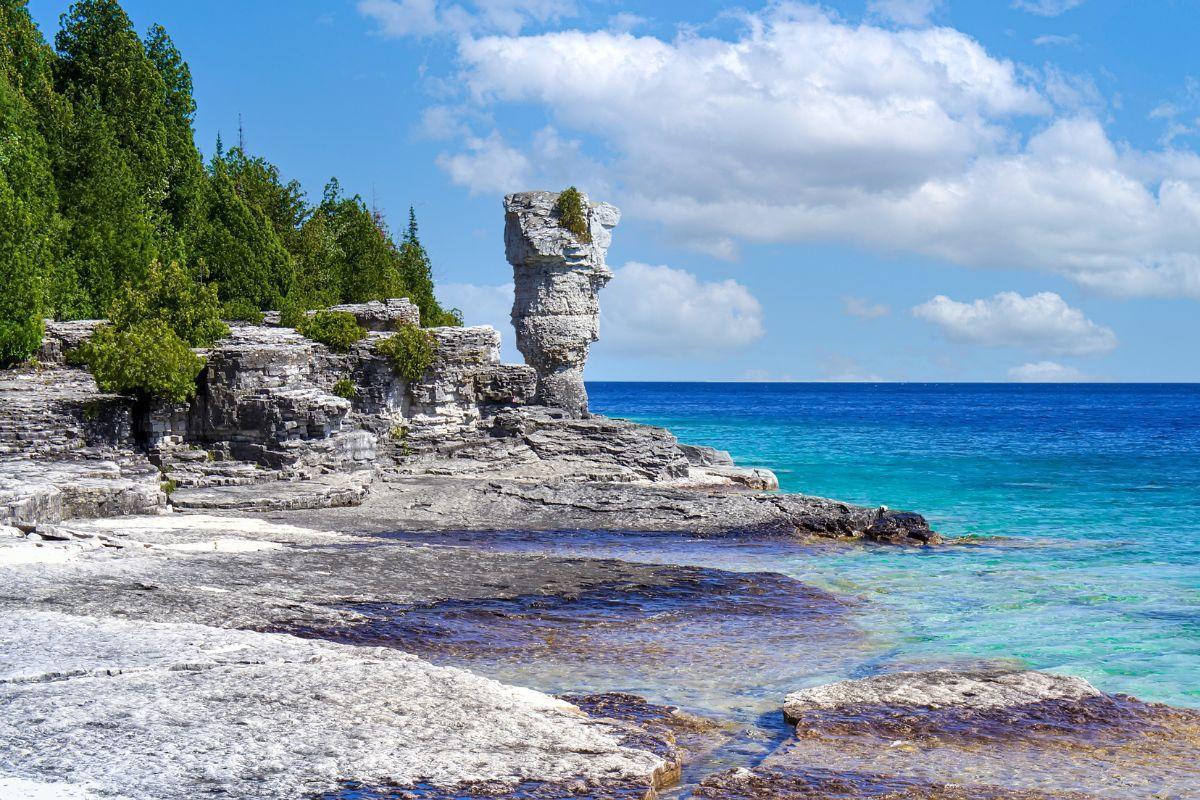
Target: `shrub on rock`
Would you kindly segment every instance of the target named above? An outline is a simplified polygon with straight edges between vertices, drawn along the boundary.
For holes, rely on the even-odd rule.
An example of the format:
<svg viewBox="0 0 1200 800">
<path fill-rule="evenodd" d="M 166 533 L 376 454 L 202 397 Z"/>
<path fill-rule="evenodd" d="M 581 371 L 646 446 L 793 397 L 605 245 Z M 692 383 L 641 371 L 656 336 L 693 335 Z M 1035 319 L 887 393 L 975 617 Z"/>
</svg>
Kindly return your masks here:
<svg viewBox="0 0 1200 800">
<path fill-rule="evenodd" d="M 263 321 L 263 314 L 254 303 L 244 298 L 237 298 L 223 303 L 221 315 L 224 320 L 249 322 L 259 326 Z"/>
<path fill-rule="evenodd" d="M 591 243 L 591 234 L 588 225 L 586 212 L 584 208 L 582 194 L 573 186 L 572 186 L 560 192 L 555 204 L 555 211 L 558 215 L 561 227 L 571 232 L 581 243 Z"/>
<path fill-rule="evenodd" d="M 425 371 L 433 362 L 436 352 L 436 341 L 431 333 L 412 325 L 404 325 L 392 336 L 380 342 L 376 347 L 378 353 L 388 358 L 397 373 L 410 383 L 419 380 Z"/>
<path fill-rule="evenodd" d="M 197 282 L 179 262 L 153 263 L 146 280 L 138 285 L 125 285 L 117 295 L 110 310 L 110 320 L 117 330 L 129 330 L 142 323 L 152 321 L 162 322 L 188 345 L 195 347 L 207 347 L 230 332 L 221 318 L 222 310 L 216 285 Z"/>
<path fill-rule="evenodd" d="M 196 380 L 205 362 L 162 320 L 146 320 L 123 330 L 108 326 L 101 327 L 81 349 L 81 356 L 90 368 L 101 391 L 132 395 L 143 399 L 154 398 L 183 403 L 193 397 L 196 391 Z"/>
<path fill-rule="evenodd" d="M 352 344 L 366 337 L 366 331 L 360 326 L 352 314 L 342 311 L 321 310 L 302 320 L 296 329 L 303 335 L 327 346 L 336 352 L 348 352 Z"/>
</svg>

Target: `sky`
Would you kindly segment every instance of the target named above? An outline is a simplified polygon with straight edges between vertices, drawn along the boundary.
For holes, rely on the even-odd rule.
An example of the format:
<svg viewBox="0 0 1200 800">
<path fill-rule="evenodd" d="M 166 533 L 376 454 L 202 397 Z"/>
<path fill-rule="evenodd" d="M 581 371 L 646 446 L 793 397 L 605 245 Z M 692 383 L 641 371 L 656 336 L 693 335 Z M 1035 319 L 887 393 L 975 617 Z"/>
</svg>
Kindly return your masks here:
<svg viewBox="0 0 1200 800">
<path fill-rule="evenodd" d="M 510 341 L 511 268 L 504 259 L 502 198 L 505 192 L 573 186 L 623 209 L 608 260 L 616 276 L 601 294 L 602 322 L 586 375 L 592 380 L 921 381 L 1200 381 L 1200 80 L 1200 5 L 1188 0 L 852 0 L 819 4 L 571 0 L 123 0 L 139 31 L 163 23 L 191 66 L 196 88 L 198 145 L 209 155 L 219 132 L 232 144 L 241 123 L 247 149 L 276 163 L 316 199 L 331 175 L 402 225 L 409 206 L 415 207 L 443 303 L 463 309 L 468 324 L 493 324 L 504 334 L 507 359 L 520 360 Z M 30 0 L 30 10 L 50 40 L 66 0 Z"/>
</svg>

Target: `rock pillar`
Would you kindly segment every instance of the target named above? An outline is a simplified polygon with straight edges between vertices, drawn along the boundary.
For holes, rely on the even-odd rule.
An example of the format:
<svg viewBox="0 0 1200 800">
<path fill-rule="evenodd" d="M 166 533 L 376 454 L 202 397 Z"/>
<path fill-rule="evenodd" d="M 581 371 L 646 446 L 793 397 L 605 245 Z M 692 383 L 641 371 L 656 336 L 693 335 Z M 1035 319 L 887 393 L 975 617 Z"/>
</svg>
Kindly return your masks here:
<svg viewBox="0 0 1200 800">
<path fill-rule="evenodd" d="M 512 314 L 517 347 L 538 376 L 536 402 L 561 409 L 574 418 L 588 416 L 587 397 L 582 376 L 590 345 L 599 338 L 599 291 L 613 275 L 604 261 L 613 229 L 621 219 L 619 209 L 607 203 L 592 203 L 584 196 L 583 201 L 591 242 L 584 241 L 562 226 L 554 209 L 558 193 L 534 191 L 508 195 L 505 199 L 506 222 L 505 231 L 506 256 L 514 271 L 515 296 Z"/>
</svg>

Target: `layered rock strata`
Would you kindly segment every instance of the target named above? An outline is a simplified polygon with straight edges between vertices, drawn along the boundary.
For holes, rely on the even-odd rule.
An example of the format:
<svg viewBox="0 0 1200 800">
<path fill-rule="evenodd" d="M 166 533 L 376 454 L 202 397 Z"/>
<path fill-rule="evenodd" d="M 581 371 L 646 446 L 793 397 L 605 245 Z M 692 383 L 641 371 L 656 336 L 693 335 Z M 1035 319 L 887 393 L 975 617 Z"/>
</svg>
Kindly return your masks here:
<svg viewBox="0 0 1200 800">
<path fill-rule="evenodd" d="M 606 203 L 591 203 L 584 195 L 583 208 L 589 233 L 585 240 L 563 227 L 555 209 L 558 193 L 536 191 L 511 194 L 505 197 L 505 244 L 507 260 L 513 265 L 515 294 L 511 320 L 516 331 L 516 344 L 528 364 L 538 372 L 538 403 L 562 409 L 570 416 L 581 417 L 588 414 L 587 395 L 582 375 L 589 347 L 599 337 L 599 290 L 613 277 L 604 260 L 614 227 L 619 223 L 620 210 Z"/>
</svg>

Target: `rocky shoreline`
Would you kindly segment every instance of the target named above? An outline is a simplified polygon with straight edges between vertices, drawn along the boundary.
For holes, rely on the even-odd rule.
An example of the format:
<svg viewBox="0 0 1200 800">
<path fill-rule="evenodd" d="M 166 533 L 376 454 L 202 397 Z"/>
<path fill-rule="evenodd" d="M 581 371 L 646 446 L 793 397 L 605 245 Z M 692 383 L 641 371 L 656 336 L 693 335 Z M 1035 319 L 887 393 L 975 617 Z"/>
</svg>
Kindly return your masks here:
<svg viewBox="0 0 1200 800">
<path fill-rule="evenodd" d="M 506 247 L 518 288 L 513 317 L 526 366 L 499 363 L 499 333 L 488 327 L 432 329 L 436 358 L 418 381 L 404 381 L 376 348 L 419 315 L 404 299 L 343 307 L 370 333 L 346 353 L 336 353 L 267 317 L 263 325 L 238 325 L 209 351 L 193 402 L 166 404 L 100 393 L 88 373 L 66 362 L 100 322 L 49 323 L 39 362 L 0 376 L 0 796 L 154 799 L 209 797 L 302 798 L 650 798 L 667 795 L 690 767 L 690 795 L 699 798 L 1160 798 L 1197 794 L 1198 714 L 1100 693 L 1082 680 L 1024 672 L 926 672 L 861 678 L 779 697 L 776 714 L 795 728 L 734 770 L 714 756 L 730 739 L 729 720 L 707 719 L 600 684 L 562 698 L 484 678 L 494 664 L 553 663 L 556 670 L 686 665 L 690 671 L 768 668 L 737 653 L 751 639 L 777 643 L 766 658 L 823 658 L 856 648 L 853 602 L 782 575 L 479 549 L 371 535 L 407 531 L 550 531 L 567 538 L 593 531 L 763 537 L 925 548 L 944 542 L 920 515 L 780 492 L 770 471 L 739 466 L 714 448 L 680 443 L 666 430 L 589 414 L 582 376 L 589 343 L 596 340 L 605 251 L 620 212 L 586 201 L 591 238 L 583 244 L 553 222 L 554 195 L 534 192 L 506 198 Z"/>
</svg>

